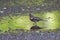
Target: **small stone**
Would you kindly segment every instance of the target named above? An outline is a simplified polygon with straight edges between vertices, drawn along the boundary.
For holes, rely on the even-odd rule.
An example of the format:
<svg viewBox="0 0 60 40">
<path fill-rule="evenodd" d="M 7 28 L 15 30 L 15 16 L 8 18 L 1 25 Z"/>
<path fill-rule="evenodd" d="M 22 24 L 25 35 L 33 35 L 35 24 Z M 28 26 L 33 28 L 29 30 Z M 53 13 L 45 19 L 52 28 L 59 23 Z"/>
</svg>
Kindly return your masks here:
<svg viewBox="0 0 60 40">
<path fill-rule="evenodd" d="M 4 11 L 0 11 L 0 13 L 4 13 Z"/>
<path fill-rule="evenodd" d="M 5 6 L 3 9 L 7 9 Z"/>
<path fill-rule="evenodd" d="M 40 8 L 36 8 L 36 10 L 40 10 Z"/>
<path fill-rule="evenodd" d="M 29 6 L 28 8 L 30 8 Z"/>
<path fill-rule="evenodd" d="M 26 10 L 22 8 L 22 11 L 24 11 Z"/>
</svg>

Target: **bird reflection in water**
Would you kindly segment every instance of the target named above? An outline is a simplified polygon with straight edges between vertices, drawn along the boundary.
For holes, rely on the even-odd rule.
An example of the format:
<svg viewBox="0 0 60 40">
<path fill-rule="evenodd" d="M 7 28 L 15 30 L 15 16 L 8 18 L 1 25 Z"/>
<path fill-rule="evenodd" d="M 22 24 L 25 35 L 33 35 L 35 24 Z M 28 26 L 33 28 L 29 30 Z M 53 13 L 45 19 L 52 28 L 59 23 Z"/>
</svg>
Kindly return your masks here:
<svg viewBox="0 0 60 40">
<path fill-rule="evenodd" d="M 32 27 L 30 28 L 33 29 L 42 29 L 42 27 L 37 26 L 37 22 L 42 21 L 44 19 L 39 19 L 41 18 L 34 16 L 31 12 L 29 15 L 29 19 L 33 22 L 34 22 Z"/>
</svg>

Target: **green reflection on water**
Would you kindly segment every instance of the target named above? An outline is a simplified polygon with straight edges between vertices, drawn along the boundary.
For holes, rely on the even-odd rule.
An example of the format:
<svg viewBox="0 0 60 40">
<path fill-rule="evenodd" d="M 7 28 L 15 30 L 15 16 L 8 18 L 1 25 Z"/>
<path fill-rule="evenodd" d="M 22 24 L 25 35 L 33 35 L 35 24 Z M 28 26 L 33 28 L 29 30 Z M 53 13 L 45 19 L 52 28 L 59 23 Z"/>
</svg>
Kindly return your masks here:
<svg viewBox="0 0 60 40">
<path fill-rule="evenodd" d="M 12 30 L 14 30 L 18 28 L 29 30 L 30 30 L 30 27 L 33 26 L 33 21 L 32 23 L 29 19 L 29 16 L 27 15 L 28 16 L 24 15 L 26 16 L 12 16 L 12 19 L 11 19 L 7 16 L 2 18 L 0 22 L 0 30 L 4 31 L 2 32 L 8 31 L 9 27 L 8 29 L 9 26 Z M 59 28 L 60 24 L 60 11 L 53 11 L 49 12 L 45 12 L 42 14 L 43 13 L 38 13 L 34 15 L 38 17 L 39 17 L 45 20 L 49 20 L 48 21 L 44 21 L 46 22 L 42 21 L 38 22 L 37 25 L 41 27 L 47 27 L 44 29 L 59 29 L 60 27 Z"/>
<path fill-rule="evenodd" d="M 60 18 L 60 12 L 58 11 L 52 11 L 50 12 L 46 12 L 45 17 L 46 19 L 47 17 L 48 22 L 47 20 L 45 27 L 46 25 L 47 29 L 57 29 L 59 27 L 60 23 L 59 24 L 60 20 L 59 22 Z"/>
</svg>

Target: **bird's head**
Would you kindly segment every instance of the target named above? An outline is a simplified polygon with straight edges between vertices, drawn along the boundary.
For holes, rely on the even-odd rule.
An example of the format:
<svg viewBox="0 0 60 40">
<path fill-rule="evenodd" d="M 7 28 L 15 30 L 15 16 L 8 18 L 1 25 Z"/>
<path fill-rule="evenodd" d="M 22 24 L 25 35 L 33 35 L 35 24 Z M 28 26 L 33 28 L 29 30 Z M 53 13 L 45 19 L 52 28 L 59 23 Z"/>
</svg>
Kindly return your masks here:
<svg viewBox="0 0 60 40">
<path fill-rule="evenodd" d="M 33 14 L 31 13 L 28 15 L 31 17 L 33 17 Z"/>
</svg>

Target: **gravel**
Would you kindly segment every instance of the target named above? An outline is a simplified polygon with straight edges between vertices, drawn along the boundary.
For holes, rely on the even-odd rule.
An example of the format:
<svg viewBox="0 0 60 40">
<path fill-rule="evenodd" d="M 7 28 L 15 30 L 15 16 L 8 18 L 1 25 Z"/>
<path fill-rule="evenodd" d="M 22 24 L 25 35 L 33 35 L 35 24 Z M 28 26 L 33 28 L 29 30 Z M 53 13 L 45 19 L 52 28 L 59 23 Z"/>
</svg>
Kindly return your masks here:
<svg viewBox="0 0 60 40">
<path fill-rule="evenodd" d="M 28 32 L 21 32 L 23 31 L 20 32 L 17 34 L 5 33 L 7 34 L 0 34 L 0 40 L 60 40 L 60 32 L 55 31 L 57 32 L 34 32 L 36 31 L 30 32 L 32 31 Z"/>
<path fill-rule="evenodd" d="M 34 12 L 39 12 L 43 11 L 43 12 L 55 10 L 60 10 L 60 0 L 45 0 L 41 5 L 32 7 L 33 6 L 29 7 L 23 6 L 18 6 L 6 7 L 0 7 L 0 16 L 8 16 L 10 14 L 14 15 L 18 15 L 21 13 L 27 13 L 31 12 L 36 13 Z M 19 14 L 17 14 L 18 12 Z"/>
</svg>

